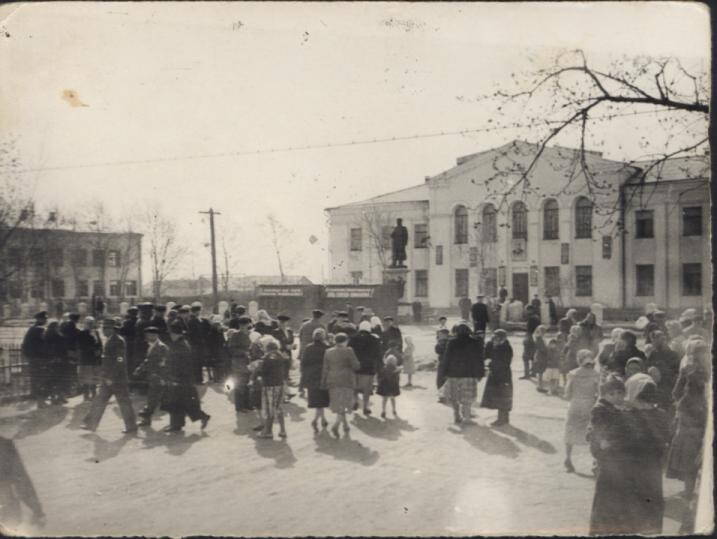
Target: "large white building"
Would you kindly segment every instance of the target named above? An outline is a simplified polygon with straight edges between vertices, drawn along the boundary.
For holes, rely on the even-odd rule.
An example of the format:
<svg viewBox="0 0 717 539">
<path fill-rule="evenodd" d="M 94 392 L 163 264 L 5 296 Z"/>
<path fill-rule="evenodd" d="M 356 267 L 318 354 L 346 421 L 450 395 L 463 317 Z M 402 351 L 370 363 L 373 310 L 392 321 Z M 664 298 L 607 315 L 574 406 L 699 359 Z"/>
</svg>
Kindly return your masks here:
<svg viewBox="0 0 717 539">
<path fill-rule="evenodd" d="M 460 298 L 480 293 L 496 297 L 499 286 L 506 286 L 510 296 L 525 302 L 535 294 L 552 296 L 563 306 L 586 306 L 598 301 L 610 309 L 638 309 L 650 302 L 674 310 L 690 307 L 707 308 L 711 304 L 709 166 L 706 156 L 670 160 L 650 169 L 651 162 L 631 164 L 605 159 L 599 152 L 586 152 L 584 164 L 579 150 L 560 147 L 548 147 L 531 167 L 539 146 L 516 140 L 505 146 L 458 158 L 455 166 L 412 187 L 351 204 L 327 209 L 329 224 L 330 280 L 335 283 L 373 284 L 382 282 L 385 267 L 391 262 L 390 233 L 398 217 L 409 230 L 405 301 L 419 301 L 437 310 L 457 305 Z"/>
</svg>

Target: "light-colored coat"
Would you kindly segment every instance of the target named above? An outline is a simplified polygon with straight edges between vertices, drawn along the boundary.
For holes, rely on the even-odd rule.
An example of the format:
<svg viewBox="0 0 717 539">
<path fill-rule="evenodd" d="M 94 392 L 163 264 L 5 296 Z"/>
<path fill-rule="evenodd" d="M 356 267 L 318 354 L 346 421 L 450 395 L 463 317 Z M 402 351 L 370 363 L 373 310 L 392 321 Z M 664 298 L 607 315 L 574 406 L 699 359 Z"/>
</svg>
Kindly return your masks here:
<svg viewBox="0 0 717 539">
<path fill-rule="evenodd" d="M 346 388 L 355 389 L 356 381 L 356 377 L 355 373 L 360 369 L 360 363 L 353 349 L 346 347 L 332 347 L 325 352 L 322 374 L 322 380 L 321 387 L 326 389 L 339 388 Z"/>
</svg>

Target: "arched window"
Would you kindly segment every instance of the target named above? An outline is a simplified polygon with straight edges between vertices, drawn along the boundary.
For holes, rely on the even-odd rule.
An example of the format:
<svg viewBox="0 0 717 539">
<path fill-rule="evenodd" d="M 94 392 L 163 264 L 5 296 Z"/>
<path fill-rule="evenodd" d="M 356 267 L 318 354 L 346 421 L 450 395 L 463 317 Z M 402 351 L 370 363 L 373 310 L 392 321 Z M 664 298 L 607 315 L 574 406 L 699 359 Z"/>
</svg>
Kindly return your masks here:
<svg viewBox="0 0 717 539">
<path fill-rule="evenodd" d="M 454 216 L 454 244 L 464 244 L 468 243 L 468 212 L 465 206 L 459 206 L 455 209 Z"/>
<path fill-rule="evenodd" d="M 591 201 L 585 197 L 580 197 L 577 201 L 575 207 L 575 238 L 592 238 L 592 219 L 593 205 Z"/>
<path fill-rule="evenodd" d="M 554 199 L 549 199 L 544 203 L 543 214 L 544 240 L 555 240 L 559 238 L 559 209 L 557 201 Z"/>
<path fill-rule="evenodd" d="M 482 219 L 482 240 L 485 242 L 497 242 L 497 228 L 496 209 L 492 204 L 488 204 L 483 208 Z"/>
<path fill-rule="evenodd" d="M 527 208 L 523 202 L 517 201 L 512 208 L 512 239 L 523 239 L 527 240 Z"/>
</svg>

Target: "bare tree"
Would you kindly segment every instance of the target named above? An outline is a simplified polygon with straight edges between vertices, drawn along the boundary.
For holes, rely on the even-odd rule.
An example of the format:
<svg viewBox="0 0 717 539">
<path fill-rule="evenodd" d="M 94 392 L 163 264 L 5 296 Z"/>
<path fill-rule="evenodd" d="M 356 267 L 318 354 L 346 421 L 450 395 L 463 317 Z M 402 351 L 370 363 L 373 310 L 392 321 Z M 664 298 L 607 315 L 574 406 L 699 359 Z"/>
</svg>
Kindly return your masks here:
<svg viewBox="0 0 717 539">
<path fill-rule="evenodd" d="M 271 213 L 267 215 L 267 221 L 271 237 L 272 246 L 277 257 L 278 267 L 282 284 L 285 280 L 284 267 L 282 261 L 282 251 L 289 233 L 288 229 L 280 222 L 274 214 Z"/>
<path fill-rule="evenodd" d="M 388 267 L 391 261 L 390 256 L 386 254 L 391 251 L 391 215 L 378 205 L 374 204 L 367 206 L 361 210 L 360 216 L 356 225 L 367 231 L 370 251 L 375 253 L 382 271 Z M 373 258 L 369 256 L 369 261 Z"/>
<path fill-rule="evenodd" d="M 656 126 L 650 133 L 638 133 L 640 147 L 645 153 L 622 166 L 632 174 L 632 183 L 643 184 L 648 177 L 654 186 L 660 179 L 664 162 L 674 157 L 693 156 L 708 147 L 709 93 L 709 76 L 703 65 L 687 65 L 677 57 L 623 57 L 603 67 L 589 61 L 582 50 L 558 53 L 548 65 L 512 75 L 512 85 L 502 85 L 491 95 L 478 98 L 497 101 L 495 108 L 497 116 L 491 123 L 497 129 L 525 130 L 531 144 L 517 142 L 504 148 L 493 162 L 494 174 L 488 179 L 473 180 L 483 182 L 490 195 L 496 195 L 502 208 L 510 195 L 517 192 L 534 196 L 557 196 L 571 186 L 584 185 L 592 197 L 599 197 L 612 187 L 605 182 L 603 166 L 594 150 L 605 146 L 606 133 L 647 125 Z M 560 167 L 565 179 L 563 185 L 555 186 L 555 192 L 543 192 L 530 181 L 540 161 L 545 161 L 546 149 L 561 140 L 578 141 L 578 151 L 569 153 L 570 159 L 561 159 L 562 165 L 550 163 L 553 167 Z M 696 173 L 692 167 L 684 172 L 705 178 L 708 165 Z M 617 212 L 619 207 L 596 209 L 606 215 Z"/>
<path fill-rule="evenodd" d="M 151 265 L 154 301 L 158 302 L 162 294 L 162 286 L 164 282 L 179 265 L 188 252 L 187 247 L 181 243 L 176 231 L 176 223 L 165 215 L 158 204 L 146 206 L 143 212 L 141 220 L 141 225 L 145 235 L 147 248 Z"/>
</svg>

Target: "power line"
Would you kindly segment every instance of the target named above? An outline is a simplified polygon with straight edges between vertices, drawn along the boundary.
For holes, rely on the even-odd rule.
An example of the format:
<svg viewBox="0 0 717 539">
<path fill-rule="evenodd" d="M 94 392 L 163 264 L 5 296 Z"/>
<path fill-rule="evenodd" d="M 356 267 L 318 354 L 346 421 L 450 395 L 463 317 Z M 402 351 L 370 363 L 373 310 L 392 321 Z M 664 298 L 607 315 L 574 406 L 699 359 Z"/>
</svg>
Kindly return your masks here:
<svg viewBox="0 0 717 539">
<path fill-rule="evenodd" d="M 565 123 L 565 120 L 542 120 L 531 124 L 519 124 L 441 131 L 419 134 L 358 140 L 341 142 L 299 146 L 291 146 L 263 149 L 201 154 L 132 160 L 113 161 L 75 165 L 65 165 L 49 167 L 42 167 L 18 170 L 14 172 L 22 174 L 26 173 L 97 168 L 111 166 L 122 166 L 148 164 L 189 160 L 206 159 L 226 157 L 233 157 L 323 149 L 364 145 L 452 136 L 512 129 L 520 129 Z M 674 112 L 674 109 L 656 109 L 648 111 L 638 111 L 627 113 L 619 113 L 589 118 L 593 120 L 608 120 L 613 118 L 670 112 Z"/>
</svg>

